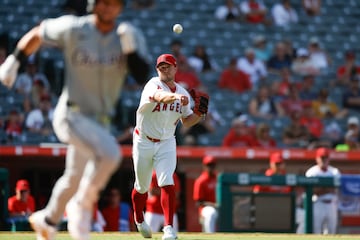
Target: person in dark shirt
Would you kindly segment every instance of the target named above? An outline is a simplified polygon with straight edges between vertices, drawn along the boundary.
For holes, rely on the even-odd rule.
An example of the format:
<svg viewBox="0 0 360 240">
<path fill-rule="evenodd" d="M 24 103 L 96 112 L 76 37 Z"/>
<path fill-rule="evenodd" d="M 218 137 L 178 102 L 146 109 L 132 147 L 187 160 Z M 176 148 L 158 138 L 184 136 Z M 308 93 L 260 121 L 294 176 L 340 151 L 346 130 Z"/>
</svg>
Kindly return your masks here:
<svg viewBox="0 0 360 240">
<path fill-rule="evenodd" d="M 360 93 L 359 82 L 357 77 L 355 77 L 351 79 L 347 89 L 344 93 L 342 97 L 343 99 L 343 107 L 346 108 L 355 110 L 359 110 L 360 108 Z"/>
<path fill-rule="evenodd" d="M 267 67 L 270 73 L 271 72 L 278 73 L 284 68 L 291 68 L 292 61 L 291 56 L 288 55 L 286 51 L 286 47 L 284 43 L 283 42 L 279 42 L 276 46 L 274 52 L 274 54 L 272 55 L 267 63 Z"/>
</svg>

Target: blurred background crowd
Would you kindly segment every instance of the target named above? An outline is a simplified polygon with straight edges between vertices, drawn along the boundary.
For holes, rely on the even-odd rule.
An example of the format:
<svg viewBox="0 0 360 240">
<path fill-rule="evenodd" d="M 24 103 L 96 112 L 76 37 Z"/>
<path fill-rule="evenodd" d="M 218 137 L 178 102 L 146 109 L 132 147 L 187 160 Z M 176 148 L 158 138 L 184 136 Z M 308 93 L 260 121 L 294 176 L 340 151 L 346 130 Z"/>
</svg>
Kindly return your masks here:
<svg viewBox="0 0 360 240">
<path fill-rule="evenodd" d="M 293 1 L 289 0 L 183 0 L 174 2 L 166 0 L 129 0 L 119 21 L 130 21 L 142 30 L 148 46 L 149 61 L 155 65 L 155 58 L 162 53 L 172 53 L 177 57 L 178 63 L 177 81 L 188 89 L 197 88 L 207 92 L 211 96 L 210 111 L 202 123 L 190 129 L 179 126 L 176 139 L 180 145 L 203 146 L 241 146 L 271 148 L 285 148 L 294 147 L 311 149 L 321 146 L 347 151 L 359 148 L 360 135 L 359 131 L 360 103 L 358 52 L 357 46 L 360 29 L 358 18 L 360 14 L 358 1 L 312 0 Z M 41 48 L 36 56 L 31 56 L 21 68 L 14 88 L 10 91 L 0 84 L 0 141 L 2 145 L 37 144 L 44 142 L 58 143 L 51 126 L 53 110 L 62 87 L 64 66 L 61 54 L 56 48 Z M 43 0 L 3 0 L 0 12 L 0 65 L 13 49 L 20 36 L 44 18 L 70 14 L 85 15 L 87 1 Z M 131 144 L 135 113 L 141 90 L 129 74 L 124 92 L 119 99 L 112 130 L 121 144 Z M 181 23 L 185 31 L 179 36 L 171 31 L 174 23 Z"/>
</svg>

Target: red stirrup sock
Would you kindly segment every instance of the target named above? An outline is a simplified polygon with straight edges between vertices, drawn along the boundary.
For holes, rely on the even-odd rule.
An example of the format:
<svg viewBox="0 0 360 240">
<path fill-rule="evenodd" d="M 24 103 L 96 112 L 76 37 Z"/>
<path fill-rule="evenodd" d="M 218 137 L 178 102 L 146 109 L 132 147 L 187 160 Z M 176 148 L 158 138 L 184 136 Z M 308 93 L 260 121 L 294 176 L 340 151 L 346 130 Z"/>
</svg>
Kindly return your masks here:
<svg viewBox="0 0 360 240">
<path fill-rule="evenodd" d="M 132 202 L 134 211 L 134 215 L 136 223 L 141 223 L 144 221 L 144 217 L 143 212 L 145 208 L 146 202 L 148 195 L 148 193 L 147 192 L 143 194 L 139 193 L 134 188 L 132 191 Z"/>
<path fill-rule="evenodd" d="M 163 210 L 164 216 L 164 226 L 169 225 L 173 226 L 173 218 L 175 210 L 175 186 L 173 185 L 169 185 L 167 186 L 161 187 L 161 205 Z"/>
</svg>

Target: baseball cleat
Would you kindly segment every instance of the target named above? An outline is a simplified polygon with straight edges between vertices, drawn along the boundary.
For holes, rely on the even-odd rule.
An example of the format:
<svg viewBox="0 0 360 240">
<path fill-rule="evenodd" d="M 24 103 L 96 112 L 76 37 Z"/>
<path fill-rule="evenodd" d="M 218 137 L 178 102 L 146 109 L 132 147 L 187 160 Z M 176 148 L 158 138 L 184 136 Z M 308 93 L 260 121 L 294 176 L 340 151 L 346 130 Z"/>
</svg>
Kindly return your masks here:
<svg viewBox="0 0 360 240">
<path fill-rule="evenodd" d="M 86 209 L 74 200 L 72 198 L 68 203 L 66 207 L 66 212 L 68 220 L 67 226 L 68 228 L 69 233 L 73 239 L 78 240 L 89 240 L 90 238 L 90 231 L 92 214 L 90 210 Z"/>
<path fill-rule="evenodd" d="M 39 240 L 55 240 L 55 237 L 57 230 L 55 227 L 50 225 L 45 222 L 45 215 L 44 211 L 38 211 L 34 213 L 29 217 L 29 222 L 32 228 L 36 233 L 36 239 Z"/>
<path fill-rule="evenodd" d="M 176 240 L 177 238 L 177 236 L 174 230 L 171 225 L 168 225 L 164 227 L 163 230 L 164 233 L 162 237 L 162 240 Z"/>
<path fill-rule="evenodd" d="M 144 238 L 151 238 L 152 236 L 152 232 L 150 226 L 144 221 L 141 223 L 136 223 L 137 228 L 138 230 Z"/>
</svg>

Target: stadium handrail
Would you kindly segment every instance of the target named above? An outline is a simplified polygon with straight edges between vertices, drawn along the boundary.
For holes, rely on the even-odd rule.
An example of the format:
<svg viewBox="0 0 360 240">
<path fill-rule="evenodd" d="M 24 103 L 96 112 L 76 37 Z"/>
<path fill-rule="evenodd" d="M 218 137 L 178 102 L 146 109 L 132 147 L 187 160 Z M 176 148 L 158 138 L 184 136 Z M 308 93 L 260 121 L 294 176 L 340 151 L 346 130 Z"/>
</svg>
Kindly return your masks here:
<svg viewBox="0 0 360 240">
<path fill-rule="evenodd" d="M 195 147 L 191 146 L 179 146 L 177 149 L 177 154 L 179 158 L 201 158 L 205 155 L 212 155 L 219 158 L 236 159 L 245 159 L 249 160 L 254 159 L 267 159 L 273 151 L 281 151 L 285 160 L 306 160 L 315 158 L 315 150 L 295 149 L 267 149 L 259 148 L 237 147 L 217 147 L 201 146 Z M 38 146 L 30 146 L 26 145 L 16 146 L 0 146 L 0 157 L 5 156 L 41 156 L 45 157 L 58 156 L 65 156 L 67 147 L 66 145 L 56 144 L 46 144 Z M 330 158 L 334 160 L 360 161 L 360 151 L 343 152 L 331 151 Z M 122 145 L 121 149 L 124 157 L 131 157 L 132 145 Z"/>
</svg>

